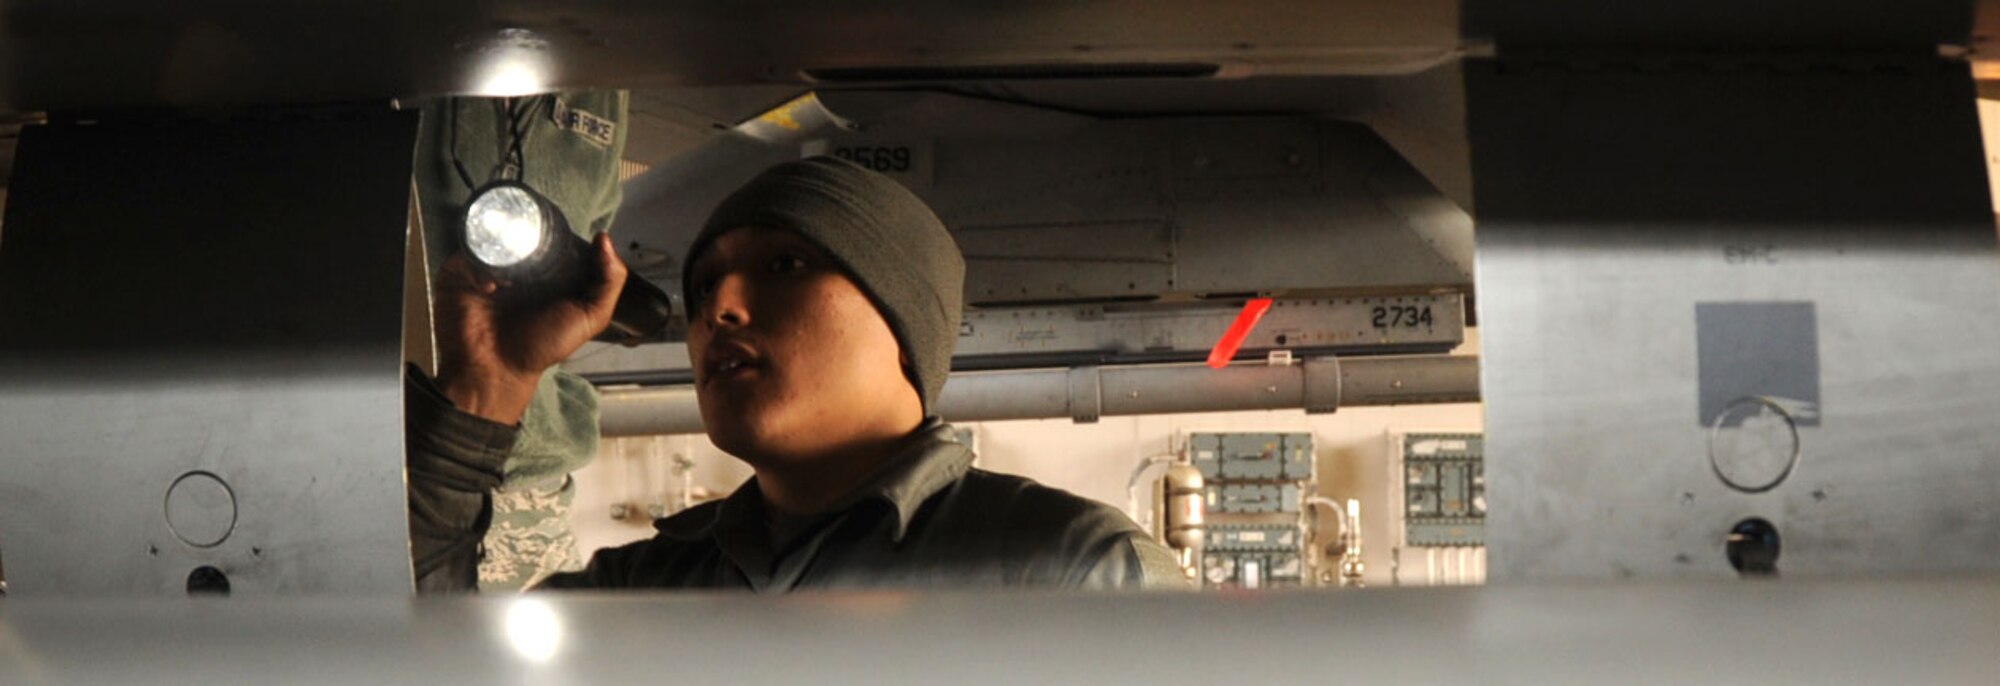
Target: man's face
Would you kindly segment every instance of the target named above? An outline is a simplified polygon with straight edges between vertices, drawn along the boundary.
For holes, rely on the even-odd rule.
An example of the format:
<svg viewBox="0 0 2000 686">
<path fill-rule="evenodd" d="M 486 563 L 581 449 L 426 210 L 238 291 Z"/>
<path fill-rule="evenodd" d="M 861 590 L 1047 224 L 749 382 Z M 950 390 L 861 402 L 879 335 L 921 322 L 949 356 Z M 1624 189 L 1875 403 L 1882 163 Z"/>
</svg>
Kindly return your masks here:
<svg viewBox="0 0 2000 686">
<path fill-rule="evenodd" d="M 902 370 L 900 346 L 884 318 L 865 295 L 824 250 L 794 232 L 744 226 L 719 235 L 691 267 L 689 351 L 695 373 L 698 401 L 707 432 L 718 447 L 758 466 L 808 460 L 849 448 L 857 442 L 913 429 L 922 418 L 921 401 Z"/>
</svg>

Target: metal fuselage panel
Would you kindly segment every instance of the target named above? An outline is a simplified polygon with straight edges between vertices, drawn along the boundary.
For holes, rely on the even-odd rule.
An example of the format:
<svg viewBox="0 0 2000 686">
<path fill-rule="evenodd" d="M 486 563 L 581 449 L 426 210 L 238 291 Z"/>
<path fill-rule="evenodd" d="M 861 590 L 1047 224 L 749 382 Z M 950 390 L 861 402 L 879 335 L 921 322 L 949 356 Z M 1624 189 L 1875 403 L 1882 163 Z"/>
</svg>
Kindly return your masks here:
<svg viewBox="0 0 2000 686">
<path fill-rule="evenodd" d="M 220 570 L 236 594 L 408 592 L 412 587 L 403 475 L 402 283 L 416 114 L 377 110 L 215 121 L 167 119 L 31 127 L 24 136 L 0 254 L 0 380 L 0 543 L 13 593 L 180 594 L 196 567 Z"/>
<path fill-rule="evenodd" d="M 911 73 L 967 67 L 1034 67 L 1085 73 L 1162 63 L 1204 65 L 1238 74 L 1405 73 L 1448 58 L 1458 43 L 1457 3 L 1446 0 L 1352 0 L 1334 3 L 1252 0 L 1224 5 L 1196 0 L 1100 0 L 1054 3 L 1008 3 L 911 1 L 826 4 L 757 1 L 720 5 L 620 0 L 586 3 L 529 0 L 440 4 L 368 0 L 260 4 L 199 0 L 165 5 L 131 0 L 15 0 L 0 8 L 0 109 L 175 106 L 375 99 L 445 93 L 493 95 L 496 73 L 513 66 L 543 86 L 560 89 L 763 83 L 808 83 L 835 70 Z"/>
<path fill-rule="evenodd" d="M 1732 575 L 1724 543 L 1737 522 L 1761 517 L 1781 532 L 1781 575 L 1863 575 L 2000 569 L 2000 514 L 1991 506 L 2000 489 L 2000 274 L 1967 66 L 1920 55 L 1867 68 L 1796 69 L 1757 64 L 1658 70 L 1586 69 L 1490 62 L 1467 64 L 1479 209 L 1479 281 L 1494 580 Z M 1738 401 L 1756 410 L 1742 416 L 1718 410 Z"/>
<path fill-rule="evenodd" d="M 811 126 L 790 106 L 776 110 L 803 127 L 781 139 L 746 137 L 755 121 L 630 181 L 616 228 L 641 273 L 677 291 L 679 262 L 706 217 L 729 191 L 771 163 L 819 154 L 843 157 L 886 174 L 925 198 L 952 232 L 967 260 L 966 300 L 975 306 L 1269 292 L 1304 294 L 1464 292 L 1471 284 L 1471 218 L 1365 125 L 1303 116 L 1183 117 L 1101 119 L 939 93 L 824 91 L 807 109 L 818 122 L 827 110 L 843 126 Z"/>
<path fill-rule="evenodd" d="M 1275 294 L 1282 310 L 1246 350 L 1281 348 L 1346 354 L 1446 350 L 1462 338 L 1463 321 L 1456 303 L 1471 283 L 1471 218 L 1365 125 L 1303 116 L 1096 118 L 945 93 L 842 90 L 799 99 L 629 181 L 615 231 L 640 275 L 676 292 L 685 250 L 713 207 L 745 180 L 773 162 L 818 154 L 841 156 L 889 175 L 926 199 L 953 233 L 967 261 L 968 328 L 961 331 L 959 368 L 1043 366 L 1016 359 L 1041 355 L 1066 365 L 1078 359 L 1165 351 L 1198 360 L 1227 323 L 1245 295 Z M 678 343 L 630 349 L 592 349 L 568 362 L 567 370 L 599 374 L 686 367 Z M 1399 313 L 1420 318 L 1420 326 L 1391 326 Z M 792 121 L 798 128 L 769 133 L 768 120 Z M 1221 315 L 1189 317 L 1206 303 Z M 1015 329 L 1025 316 L 1036 330 Z M 1157 299 L 1173 306 L 1148 308 Z"/>
<path fill-rule="evenodd" d="M 300 680 L 348 683 L 644 683 L 668 675 L 691 682 L 863 684 L 942 680 L 966 684 L 1073 683 L 1284 683 L 1336 664 L 1342 677 L 1364 683 L 1584 684 L 1619 679 L 1651 683 L 1983 683 L 1999 668 L 2000 580 L 1987 579 L 1763 584 L 1703 583 L 1219 593 L 815 593 L 773 598 L 731 593 L 594 595 L 569 592 L 480 598 L 234 599 L 224 602 L 13 599 L 0 606 L 0 635 L 7 636 L 0 681 L 106 684 L 176 682 L 229 684 Z"/>
</svg>

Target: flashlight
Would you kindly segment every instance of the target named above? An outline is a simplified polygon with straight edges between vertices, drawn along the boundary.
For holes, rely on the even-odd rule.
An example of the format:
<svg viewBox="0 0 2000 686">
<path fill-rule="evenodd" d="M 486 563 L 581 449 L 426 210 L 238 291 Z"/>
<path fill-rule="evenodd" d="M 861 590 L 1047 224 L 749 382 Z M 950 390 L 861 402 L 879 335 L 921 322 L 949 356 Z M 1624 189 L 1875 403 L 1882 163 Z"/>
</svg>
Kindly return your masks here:
<svg viewBox="0 0 2000 686">
<path fill-rule="evenodd" d="M 582 300 L 589 296 L 590 286 L 602 278 L 589 243 L 572 232 L 563 213 L 545 197 L 519 181 L 500 180 L 476 190 L 467 208 L 463 224 L 465 249 L 479 267 L 503 279 L 509 287 L 502 291 L 517 299 L 556 296 Z M 607 329 L 597 339 L 630 345 L 667 339 L 672 307 L 666 293 L 637 274 L 627 277 Z"/>
</svg>

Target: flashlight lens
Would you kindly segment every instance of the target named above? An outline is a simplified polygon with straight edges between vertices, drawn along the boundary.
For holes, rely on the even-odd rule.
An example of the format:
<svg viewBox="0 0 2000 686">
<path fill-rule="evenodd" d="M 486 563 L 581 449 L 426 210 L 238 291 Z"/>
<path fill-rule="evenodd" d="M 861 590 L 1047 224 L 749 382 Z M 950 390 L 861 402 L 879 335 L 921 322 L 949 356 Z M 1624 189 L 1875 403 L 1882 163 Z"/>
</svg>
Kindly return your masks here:
<svg viewBox="0 0 2000 686">
<path fill-rule="evenodd" d="M 510 186 L 501 186 L 489 190 L 473 200 L 467 212 L 466 235 L 468 248 L 474 257 L 492 267 L 506 267 L 520 262 L 532 255 L 542 243 L 545 224 L 540 207 L 525 190 Z"/>
</svg>

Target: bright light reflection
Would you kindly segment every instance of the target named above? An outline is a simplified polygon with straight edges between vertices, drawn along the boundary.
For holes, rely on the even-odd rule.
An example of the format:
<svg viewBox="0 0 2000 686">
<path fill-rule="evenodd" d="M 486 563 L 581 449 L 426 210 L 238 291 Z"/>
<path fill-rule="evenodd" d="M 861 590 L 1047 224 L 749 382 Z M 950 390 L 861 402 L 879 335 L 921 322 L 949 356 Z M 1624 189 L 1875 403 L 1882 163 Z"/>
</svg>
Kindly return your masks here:
<svg viewBox="0 0 2000 686">
<path fill-rule="evenodd" d="M 468 248 L 474 257 L 490 266 L 505 267 L 518 263 L 532 255 L 543 241 L 544 222 L 539 205 L 524 191 L 517 187 L 501 186 L 488 191 L 473 199 L 468 213 L 466 229 Z"/>
<path fill-rule="evenodd" d="M 501 30 L 483 42 L 470 47 L 479 53 L 476 80 L 473 86 L 476 95 L 491 97 L 518 97 L 546 92 L 552 63 L 550 45 L 531 30 L 517 28 L 509 28 Z"/>
<path fill-rule="evenodd" d="M 488 68 L 486 75 L 476 93 L 488 97 L 517 97 L 541 93 L 547 89 L 541 68 L 526 59 L 515 57 L 504 57 L 494 61 Z"/>
<path fill-rule="evenodd" d="M 513 601 L 506 611 L 505 628 L 507 639 L 515 650 L 528 661 L 539 664 L 547 662 L 553 658 L 560 647 L 563 631 L 559 617 L 551 606 L 543 600 L 532 598 L 522 598 Z"/>
</svg>

